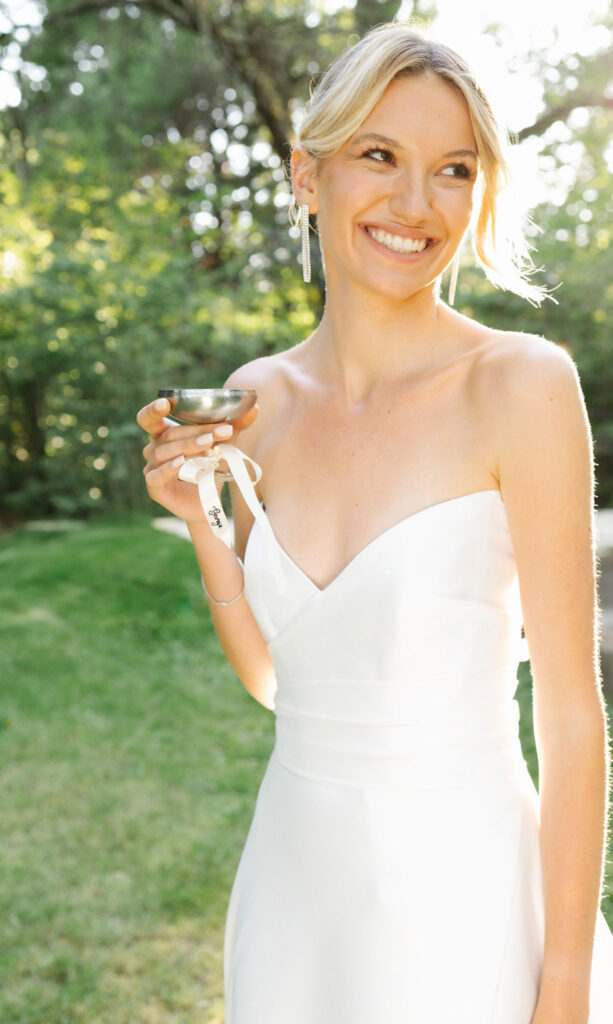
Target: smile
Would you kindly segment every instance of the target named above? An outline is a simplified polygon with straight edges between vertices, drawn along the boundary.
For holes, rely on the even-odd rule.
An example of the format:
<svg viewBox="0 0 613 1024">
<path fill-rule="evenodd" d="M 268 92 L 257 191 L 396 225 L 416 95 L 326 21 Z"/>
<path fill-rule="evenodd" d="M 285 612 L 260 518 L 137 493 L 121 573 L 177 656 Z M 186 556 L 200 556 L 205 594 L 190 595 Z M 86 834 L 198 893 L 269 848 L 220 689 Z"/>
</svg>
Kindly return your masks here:
<svg viewBox="0 0 613 1024">
<path fill-rule="evenodd" d="M 412 238 L 405 236 L 395 235 L 374 227 L 362 226 L 364 233 L 377 244 L 382 246 L 386 249 L 395 253 L 410 255 L 420 254 L 426 249 L 431 247 L 435 243 L 433 239 L 429 238 Z"/>
</svg>

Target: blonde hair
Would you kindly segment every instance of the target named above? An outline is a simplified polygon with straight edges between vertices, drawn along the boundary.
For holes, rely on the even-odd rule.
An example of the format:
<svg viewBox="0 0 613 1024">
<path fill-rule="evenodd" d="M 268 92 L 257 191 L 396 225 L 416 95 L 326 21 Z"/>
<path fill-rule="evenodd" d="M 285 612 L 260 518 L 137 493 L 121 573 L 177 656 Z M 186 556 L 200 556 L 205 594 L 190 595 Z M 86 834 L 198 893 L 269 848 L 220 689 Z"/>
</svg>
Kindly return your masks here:
<svg viewBox="0 0 613 1024">
<path fill-rule="evenodd" d="M 466 101 L 476 141 L 479 160 L 472 225 L 473 248 L 477 262 L 494 285 L 516 293 L 534 303 L 540 303 L 548 294 L 546 287 L 529 282 L 528 276 L 536 271 L 517 212 L 504 214 L 500 196 L 511 180 L 508 158 L 509 138 L 498 122 L 491 106 L 465 60 L 443 43 L 432 40 L 414 26 L 391 22 L 376 27 L 344 51 L 326 70 L 311 93 L 299 130 L 292 143 L 292 149 L 303 148 L 319 163 L 338 151 L 363 122 L 393 79 L 403 75 L 436 74 L 457 90 Z M 297 220 L 298 207 L 294 196 L 289 214 Z"/>
</svg>

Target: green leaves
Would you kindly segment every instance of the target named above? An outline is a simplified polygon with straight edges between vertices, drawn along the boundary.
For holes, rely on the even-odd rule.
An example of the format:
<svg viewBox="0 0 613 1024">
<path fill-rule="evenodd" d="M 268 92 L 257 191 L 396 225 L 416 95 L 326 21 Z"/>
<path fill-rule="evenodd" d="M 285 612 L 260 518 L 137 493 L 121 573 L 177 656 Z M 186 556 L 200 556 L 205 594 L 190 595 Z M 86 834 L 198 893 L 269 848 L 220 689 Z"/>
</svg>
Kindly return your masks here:
<svg viewBox="0 0 613 1024">
<path fill-rule="evenodd" d="M 289 187 L 286 168 L 293 117 L 308 97 L 310 79 L 346 46 L 349 36 L 393 16 L 399 4 L 363 1 L 329 15 L 313 3 L 206 4 L 196 22 L 193 4 L 173 3 L 174 19 L 148 3 L 104 7 L 54 0 L 40 29 L 4 36 L 0 57 L 19 79 L 22 103 L 0 113 L 0 485 L 4 512 L 21 515 L 88 514 L 109 507 L 152 508 L 141 478 L 143 435 L 134 422 L 136 410 L 163 386 L 218 386 L 240 362 L 298 343 L 314 329 L 322 305 L 323 285 L 317 247 L 313 246 L 314 285 L 304 287 L 297 259 L 299 240 L 288 219 Z M 565 185 L 560 203 L 549 201 L 532 214 L 545 233 L 535 238 L 537 264 L 543 264 L 560 304 L 546 303 L 539 310 L 491 286 L 469 267 L 461 269 L 458 307 L 494 326 L 539 332 L 569 346 L 578 362 L 595 430 L 602 502 L 613 501 L 613 458 L 610 399 L 613 384 L 607 327 L 611 309 L 611 229 L 610 172 L 604 153 L 611 135 L 611 108 L 605 102 L 575 113 L 541 127 L 542 173 Z M 555 68 L 548 54 L 528 53 L 527 59 L 542 66 L 547 108 L 560 111 L 570 95 L 602 96 L 611 71 L 607 54 L 569 55 Z M 572 172 L 569 145 L 582 150 L 576 170 Z"/>
</svg>

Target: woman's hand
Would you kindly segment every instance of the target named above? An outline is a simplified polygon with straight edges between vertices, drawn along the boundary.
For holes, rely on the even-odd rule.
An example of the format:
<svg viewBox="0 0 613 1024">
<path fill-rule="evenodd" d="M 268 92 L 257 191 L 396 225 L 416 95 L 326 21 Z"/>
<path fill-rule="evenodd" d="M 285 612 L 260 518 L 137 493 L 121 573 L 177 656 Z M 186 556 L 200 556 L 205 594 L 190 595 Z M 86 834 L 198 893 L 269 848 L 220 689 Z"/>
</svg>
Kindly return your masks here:
<svg viewBox="0 0 613 1024">
<path fill-rule="evenodd" d="M 142 408 L 136 416 L 138 424 L 151 435 L 151 439 L 142 451 L 146 464 L 143 471 L 150 497 L 173 514 L 189 522 L 203 522 L 204 515 L 197 488 L 194 484 L 179 480 L 178 475 L 181 466 L 188 457 L 206 454 L 216 442 L 230 442 L 241 431 L 251 425 L 258 413 L 257 404 L 246 414 L 230 423 L 209 423 L 194 425 L 178 425 L 164 416 L 171 411 L 168 399 L 158 399 Z"/>
</svg>

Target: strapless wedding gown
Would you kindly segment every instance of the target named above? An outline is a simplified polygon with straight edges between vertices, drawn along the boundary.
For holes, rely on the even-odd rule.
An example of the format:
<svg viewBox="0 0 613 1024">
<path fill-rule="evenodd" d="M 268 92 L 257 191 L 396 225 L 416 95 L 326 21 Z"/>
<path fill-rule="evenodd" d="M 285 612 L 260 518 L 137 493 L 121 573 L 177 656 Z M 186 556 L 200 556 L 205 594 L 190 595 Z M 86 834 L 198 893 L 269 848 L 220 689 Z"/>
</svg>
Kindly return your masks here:
<svg viewBox="0 0 613 1024">
<path fill-rule="evenodd" d="M 245 556 L 245 594 L 271 652 L 278 683 L 275 706 L 276 741 L 262 780 L 229 900 L 224 945 L 226 1024 L 530 1024 L 538 993 L 544 941 L 544 906 L 538 796 L 522 754 L 518 733 L 517 666 L 526 656 L 517 573 L 504 504 L 499 491 L 490 489 L 464 495 L 418 511 L 375 538 L 324 588 L 318 588 L 281 548 L 259 503 Z M 594 950 L 589 1024 L 613 1024 L 613 935 L 599 910 Z"/>
</svg>

